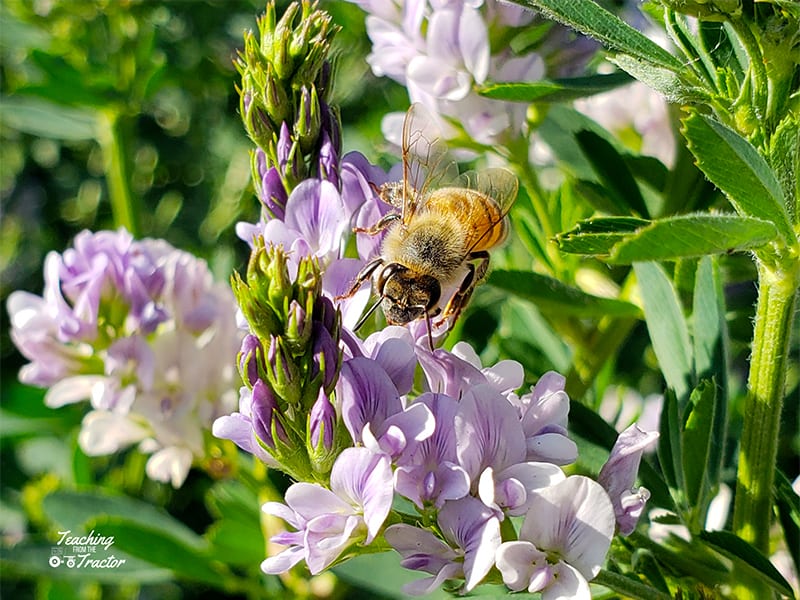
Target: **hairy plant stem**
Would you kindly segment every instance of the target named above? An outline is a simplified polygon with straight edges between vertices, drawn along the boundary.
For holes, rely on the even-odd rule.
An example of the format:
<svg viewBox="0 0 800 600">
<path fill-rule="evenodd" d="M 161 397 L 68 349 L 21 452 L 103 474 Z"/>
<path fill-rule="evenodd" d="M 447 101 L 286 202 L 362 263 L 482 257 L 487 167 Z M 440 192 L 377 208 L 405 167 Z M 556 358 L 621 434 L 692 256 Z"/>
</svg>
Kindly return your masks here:
<svg viewBox="0 0 800 600">
<path fill-rule="evenodd" d="M 759 260 L 759 296 L 756 309 L 755 325 L 742 435 L 740 448 L 733 522 L 733 532 L 769 556 L 769 531 L 772 512 L 772 492 L 786 375 L 788 346 L 800 277 L 800 266 L 793 256 L 789 269 L 770 266 Z M 769 590 L 756 590 L 751 587 L 751 591 L 741 590 L 742 598 L 766 598 Z"/>
<path fill-rule="evenodd" d="M 129 149 L 131 121 L 120 111 L 111 109 L 102 113 L 101 126 L 99 141 L 103 152 L 104 166 L 109 195 L 114 221 L 116 227 L 125 227 L 134 237 L 139 234 L 138 212 L 130 184 L 130 164 Z"/>
</svg>

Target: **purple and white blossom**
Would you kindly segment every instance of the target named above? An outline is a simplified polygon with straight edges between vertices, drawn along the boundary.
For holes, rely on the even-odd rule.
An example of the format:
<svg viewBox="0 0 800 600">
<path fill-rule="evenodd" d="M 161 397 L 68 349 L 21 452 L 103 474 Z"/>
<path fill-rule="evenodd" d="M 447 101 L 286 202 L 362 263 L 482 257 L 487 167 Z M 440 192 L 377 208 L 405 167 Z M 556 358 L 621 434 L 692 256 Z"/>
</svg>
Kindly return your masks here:
<svg viewBox="0 0 800 600">
<path fill-rule="evenodd" d="M 614 512 L 609 499 L 602 487 L 591 479 L 581 476 L 571 476 L 561 482 L 536 492 L 520 530 L 518 540 L 503 543 L 497 551 L 496 564 L 505 584 L 513 591 L 542 592 L 543 600 L 554 600 L 558 598 L 591 599 L 588 582 L 596 576 L 605 560 L 614 531 Z"/>
<path fill-rule="evenodd" d="M 26 383 L 49 388 L 44 401 L 52 408 L 89 399 L 92 409 L 84 419 L 78 439 L 83 451 L 92 456 L 109 454 L 138 443 L 140 450 L 151 455 L 145 469 L 150 478 L 180 487 L 194 461 L 206 455 L 203 434 L 217 416 L 229 412 L 235 404 L 234 361 L 219 360 L 221 356 L 235 357 L 241 335 L 235 324 L 235 303 L 229 287 L 214 282 L 206 263 L 159 240 L 136 241 L 123 229 L 117 231 L 81 232 L 64 254 L 50 253 L 45 262 L 45 290 L 41 297 L 17 291 L 8 298 L 12 340 L 31 362 L 22 368 L 19 378 Z"/>
<path fill-rule="evenodd" d="M 404 524 L 392 525 L 383 533 L 386 540 L 403 558 L 400 564 L 406 568 L 427 572 L 434 576 L 414 581 L 404 586 L 403 591 L 413 595 L 420 595 L 432 592 L 448 579 L 464 578 L 463 592 L 468 592 L 481 582 L 494 565 L 494 556 L 501 543 L 500 524 L 493 512 L 477 499 L 468 496 L 458 500 L 447 501 L 439 512 L 437 520 L 443 539 L 438 538 L 430 531 Z"/>
<path fill-rule="evenodd" d="M 262 507 L 264 512 L 282 518 L 297 531 L 281 533 L 271 538 L 272 543 L 288 546 L 286 550 L 263 561 L 262 570 L 270 575 L 284 572 L 302 560 L 306 562 L 311 573 L 316 574 L 330 566 L 349 548 L 358 544 L 368 545 L 375 539 L 389 512 L 392 500 L 392 475 L 388 456 L 374 453 L 366 448 L 350 448 L 342 451 L 333 466 L 330 476 L 330 489 L 312 483 L 298 482 L 289 487 L 285 495 L 285 504 L 270 501 Z"/>
</svg>

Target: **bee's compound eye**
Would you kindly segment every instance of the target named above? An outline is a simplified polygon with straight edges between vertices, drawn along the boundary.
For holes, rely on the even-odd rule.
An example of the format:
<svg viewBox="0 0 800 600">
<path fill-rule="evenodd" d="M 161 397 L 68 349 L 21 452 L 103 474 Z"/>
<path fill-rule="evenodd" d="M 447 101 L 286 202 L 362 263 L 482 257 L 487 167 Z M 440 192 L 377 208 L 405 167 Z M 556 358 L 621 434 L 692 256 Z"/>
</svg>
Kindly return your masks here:
<svg viewBox="0 0 800 600">
<path fill-rule="evenodd" d="M 377 290 L 382 294 L 389 279 L 398 274 L 407 270 L 406 268 L 398 263 L 389 263 L 381 270 L 376 283 Z"/>
</svg>

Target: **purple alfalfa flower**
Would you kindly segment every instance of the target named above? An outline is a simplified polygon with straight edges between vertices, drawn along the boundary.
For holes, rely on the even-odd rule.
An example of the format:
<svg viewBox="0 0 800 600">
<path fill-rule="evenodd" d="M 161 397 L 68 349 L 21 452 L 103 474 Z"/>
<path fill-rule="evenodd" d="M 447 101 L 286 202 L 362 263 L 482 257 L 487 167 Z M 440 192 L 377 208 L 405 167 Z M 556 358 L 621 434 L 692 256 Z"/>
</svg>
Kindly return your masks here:
<svg viewBox="0 0 800 600">
<path fill-rule="evenodd" d="M 343 363 L 336 387 L 336 396 L 342 419 L 354 442 L 389 454 L 394 460 L 404 453 L 413 451 L 414 447 L 433 433 L 435 425 L 434 418 L 427 406 L 420 403 L 413 403 L 406 407 L 390 377 L 378 362 L 362 356 L 348 360 Z"/>
<path fill-rule="evenodd" d="M 536 462 L 521 462 L 496 472 L 492 467 L 487 467 L 480 475 L 478 486 L 478 496 L 489 507 L 495 510 L 497 516 L 502 522 L 505 514 L 512 516 L 521 516 L 527 512 L 534 498 L 537 491 L 564 480 L 566 476 L 560 468 L 550 463 Z"/>
<path fill-rule="evenodd" d="M 249 386 L 253 386 L 260 379 L 259 366 L 259 361 L 263 359 L 263 348 L 257 336 L 248 333 L 243 339 L 240 351 L 238 357 L 238 366 L 243 379 Z"/>
<path fill-rule="evenodd" d="M 309 439 L 311 447 L 315 449 L 320 448 L 324 451 L 329 451 L 333 448 L 334 442 L 334 437 L 337 418 L 336 412 L 327 393 L 321 388 L 318 394 L 318 397 L 311 409 L 309 416 Z"/>
<path fill-rule="evenodd" d="M 266 153 L 261 148 L 257 148 L 254 153 L 255 168 L 254 180 L 261 184 L 256 186 L 257 195 L 263 207 L 269 216 L 283 220 L 285 213 L 285 207 L 288 195 L 285 185 L 277 166 L 268 166 Z"/>
<path fill-rule="evenodd" d="M 388 374 L 401 396 L 411 392 L 417 363 L 417 357 L 415 351 L 415 342 L 407 328 L 399 326 L 390 325 L 372 334 L 365 340 L 363 345 L 366 356 L 378 362 Z"/>
<path fill-rule="evenodd" d="M 567 437 L 567 418 L 569 410 L 569 398 L 564 390 L 565 378 L 561 375 L 552 371 L 544 374 L 528 394 L 519 397 L 509 393 L 508 398 L 518 409 L 527 444 L 527 460 L 548 462 L 560 465 L 570 464 L 577 459 L 577 445 Z"/>
<path fill-rule="evenodd" d="M 262 508 L 265 513 L 282 518 L 297 531 L 275 535 L 270 541 L 289 547 L 277 555 L 264 560 L 260 568 L 268 574 L 282 573 L 304 559 L 311 573 L 316 574 L 330 566 L 346 551 L 357 544 L 368 545 L 374 540 L 389 513 L 393 496 L 390 457 L 362 448 L 346 448 L 337 458 L 331 471 L 329 490 L 317 484 L 302 482 L 291 485 L 285 495 L 285 503 L 268 502 Z"/>
<path fill-rule="evenodd" d="M 395 488 L 396 492 L 412 501 L 422 510 L 432 506 L 439 510 L 447 500 L 457 500 L 467 495 L 470 490 L 470 478 L 466 471 L 458 464 L 457 447 L 458 442 L 455 429 L 455 418 L 459 408 L 458 402 L 452 398 L 439 394 L 425 393 L 416 399 L 414 403 L 423 404 L 429 408 L 434 417 L 436 426 L 433 435 L 416 445 L 413 451 L 404 455 L 395 470 Z"/>
<path fill-rule="evenodd" d="M 459 342 L 449 351 L 440 348 L 430 353 L 426 341 L 426 345 L 417 345 L 417 352 L 420 364 L 426 376 L 428 387 L 432 391 L 446 394 L 456 398 L 475 386 L 484 383 L 488 384 L 494 389 L 505 396 L 521 386 L 524 380 L 524 370 L 518 362 L 511 360 L 504 360 L 491 367 L 484 368 L 473 348 L 465 342 Z"/>
<path fill-rule="evenodd" d="M 309 373 L 309 380 L 312 380 L 320 374 L 322 375 L 322 387 L 326 393 L 330 393 L 336 380 L 336 376 L 338 372 L 339 359 L 340 351 L 330 332 L 321 322 L 315 321 L 312 328 L 312 362 L 311 369 Z"/>
<path fill-rule="evenodd" d="M 501 543 L 500 524 L 493 512 L 476 498 L 468 496 L 460 499 L 447 501 L 438 513 L 437 521 L 443 540 L 430 531 L 404 524 L 391 525 L 384 533 L 385 540 L 402 556 L 401 564 L 404 568 L 427 572 L 433 576 L 411 582 L 403 587 L 404 592 L 414 595 L 420 595 L 432 592 L 448 579 L 464 578 L 463 592 L 468 592 L 480 583 L 493 567 L 495 554 Z"/>
<path fill-rule="evenodd" d="M 270 467 L 278 468 L 279 464 L 265 449 L 261 442 L 274 441 L 271 433 L 274 407 L 259 394 L 254 400 L 253 390 L 242 385 L 239 396 L 239 411 L 218 417 L 212 424 L 212 433 L 215 437 L 232 441 L 243 450 L 255 456 Z M 277 431 L 282 431 L 282 427 L 279 422 L 275 425 Z M 259 380 L 257 384 L 265 385 Z M 260 437 L 264 435 L 267 439 Z"/>
<path fill-rule="evenodd" d="M 518 540 L 501 543 L 496 554 L 496 566 L 501 573 L 505 584 L 513 591 L 527 590 L 532 593 L 541 592 L 543 600 L 570 598 L 578 600 L 592 600 L 588 582 L 596 576 L 605 560 L 614 531 L 614 512 L 607 494 L 599 484 L 584 476 L 570 476 L 561 482 L 538 491 L 534 496 L 519 532 Z"/>
<path fill-rule="evenodd" d="M 459 463 L 469 474 L 473 486 L 477 487 L 478 479 L 485 469 L 491 467 L 497 472 L 526 461 L 526 441 L 518 415 L 514 407 L 498 392 L 488 384 L 483 383 L 464 393 L 459 404 L 459 410 L 455 419 L 455 431 L 458 442 L 458 455 Z"/>
<path fill-rule="evenodd" d="M 650 496 L 649 490 L 643 487 L 635 488 L 634 485 L 643 452 L 656 443 L 659 436 L 658 432 L 646 432 L 640 429 L 637 424 L 632 424 L 619 435 L 613 447 L 608 460 L 599 473 L 598 481 L 605 489 L 611 499 L 614 509 L 618 531 L 621 535 L 626 536 L 633 532 Z"/>
</svg>

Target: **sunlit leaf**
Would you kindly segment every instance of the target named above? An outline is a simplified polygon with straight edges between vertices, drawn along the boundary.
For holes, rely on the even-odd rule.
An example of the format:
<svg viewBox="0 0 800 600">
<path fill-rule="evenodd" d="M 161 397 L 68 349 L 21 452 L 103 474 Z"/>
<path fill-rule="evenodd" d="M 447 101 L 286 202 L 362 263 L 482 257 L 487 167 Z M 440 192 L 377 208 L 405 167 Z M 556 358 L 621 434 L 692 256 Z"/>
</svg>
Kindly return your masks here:
<svg viewBox="0 0 800 600">
<path fill-rule="evenodd" d="M 95 139 L 98 131 L 98 124 L 95 112 L 89 109 L 66 106 L 31 96 L 5 96 L 0 102 L 0 118 L 9 127 L 33 135 L 52 139 L 67 140 L 82 140 Z"/>
<path fill-rule="evenodd" d="M 609 73 L 566 79 L 542 80 L 531 82 L 489 83 L 478 89 L 478 93 L 492 99 L 530 103 L 531 102 L 545 100 L 549 102 L 565 102 L 615 89 L 632 81 L 631 77 L 626 72 Z"/>
<path fill-rule="evenodd" d="M 713 119 L 693 111 L 683 121 L 683 132 L 689 143 L 688 147 L 696 158 L 698 166 L 709 179 L 726 194 L 731 203 L 740 215 L 752 217 L 773 223 L 784 242 L 796 243 L 796 237 L 786 211 L 783 190 L 775 174 L 765 160 L 750 143 L 733 130 Z"/>
</svg>

